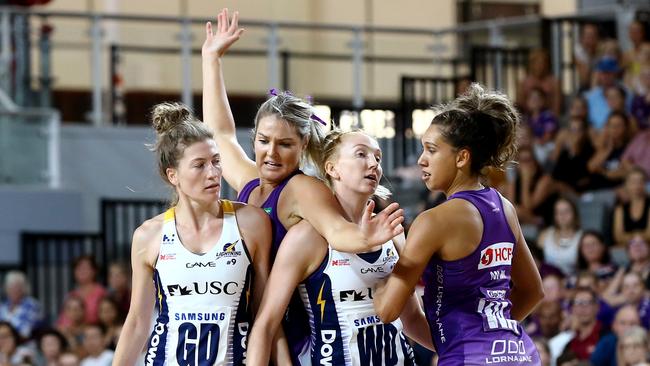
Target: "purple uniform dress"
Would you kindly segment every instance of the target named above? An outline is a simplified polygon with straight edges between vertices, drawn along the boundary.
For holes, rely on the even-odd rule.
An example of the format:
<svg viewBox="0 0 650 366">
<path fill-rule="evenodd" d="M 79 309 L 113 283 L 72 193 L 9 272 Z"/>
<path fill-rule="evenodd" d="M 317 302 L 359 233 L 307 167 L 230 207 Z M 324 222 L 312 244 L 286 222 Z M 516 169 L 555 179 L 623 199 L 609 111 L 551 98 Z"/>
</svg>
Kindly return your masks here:
<svg viewBox="0 0 650 366">
<path fill-rule="evenodd" d="M 293 365 L 301 365 L 298 361 L 298 357 L 309 343 L 309 339 L 311 332 L 309 324 L 309 318 L 298 292 L 295 290 L 283 320 L 283 327 L 292 357 Z M 287 230 L 280 221 L 278 215 L 278 203 L 280 195 L 282 191 L 292 177 L 298 174 L 303 174 L 301 170 L 296 170 L 281 182 L 271 193 L 261 207 L 270 216 L 272 227 L 272 237 L 271 260 L 273 262 L 281 243 L 287 232 Z M 260 185 L 260 179 L 256 178 L 247 183 L 240 192 L 238 197 L 238 201 L 247 203 L 253 190 Z"/>
<path fill-rule="evenodd" d="M 490 187 L 481 190 L 457 192 L 448 199 L 465 199 L 477 208 L 481 215 L 483 223 L 483 233 L 480 243 L 473 253 L 459 260 L 447 261 L 432 257 L 424 272 L 425 291 L 423 296 L 425 311 L 436 349 L 439 355 L 439 364 L 447 366 L 458 365 L 540 365 L 540 359 L 534 344 L 516 320 L 511 319 L 510 310 L 512 305 L 509 299 L 510 291 L 511 267 L 516 241 L 506 219 L 500 195 Z"/>
</svg>

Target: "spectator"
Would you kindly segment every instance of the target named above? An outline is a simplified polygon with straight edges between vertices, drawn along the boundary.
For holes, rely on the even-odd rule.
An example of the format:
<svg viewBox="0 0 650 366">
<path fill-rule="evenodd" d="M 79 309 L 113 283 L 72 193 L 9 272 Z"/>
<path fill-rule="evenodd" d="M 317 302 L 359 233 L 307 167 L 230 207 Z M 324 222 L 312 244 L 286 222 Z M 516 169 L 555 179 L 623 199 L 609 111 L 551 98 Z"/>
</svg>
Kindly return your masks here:
<svg viewBox="0 0 650 366">
<path fill-rule="evenodd" d="M 582 28 L 579 42 L 576 45 L 574 51 L 574 56 L 576 67 L 578 73 L 579 85 L 580 90 L 585 90 L 590 88 L 592 71 L 594 65 L 597 58 L 599 43 L 599 32 L 597 26 L 594 24 L 585 24 Z"/>
<path fill-rule="evenodd" d="M 562 354 L 573 354 L 577 360 L 582 361 L 588 360 L 596 345 L 600 339 L 603 331 L 603 326 L 597 319 L 598 307 L 597 296 L 591 289 L 583 288 L 576 288 L 570 310 L 570 329 L 566 332 L 560 333 L 549 342 L 549 347 L 553 342 L 555 347 L 561 346 L 561 340 L 566 340 L 568 333 L 571 337 L 561 353 Z M 553 346 L 551 348 L 553 353 Z"/>
<path fill-rule="evenodd" d="M 26 363 L 31 364 L 34 360 L 33 353 L 28 348 L 20 346 L 21 340 L 20 334 L 18 332 L 9 322 L 4 321 L 0 321 L 0 365 L 5 366 L 22 365 Z"/>
<path fill-rule="evenodd" d="M 556 138 L 555 149 L 551 157 L 551 161 L 555 163 L 555 165 L 550 176 L 546 175 L 540 182 L 540 187 L 536 192 L 534 199 L 535 202 L 542 202 L 555 194 L 570 192 L 582 192 L 590 188 L 591 182 L 591 175 L 587 168 L 588 162 L 593 155 L 594 151 L 586 121 L 582 120 L 572 119 L 567 129 L 561 129 Z"/>
<path fill-rule="evenodd" d="M 626 114 L 631 121 L 632 117 L 628 114 L 630 110 L 631 104 L 626 104 L 626 98 L 628 95 L 628 91 L 621 85 L 615 85 L 608 87 L 605 91 L 605 95 L 610 112 L 620 112 Z M 636 131 L 636 122 L 634 119 L 634 124 L 631 124 L 632 131 Z"/>
<path fill-rule="evenodd" d="M 110 349 L 114 350 L 116 346 L 125 319 L 125 315 L 121 311 L 117 302 L 112 297 L 106 297 L 101 300 L 99 310 L 99 324 L 103 326 L 105 330 L 106 338 L 105 343 Z"/>
<path fill-rule="evenodd" d="M 98 319 L 98 308 L 100 300 L 106 295 L 106 289 L 96 281 L 98 268 L 93 257 L 88 255 L 84 255 L 75 259 L 73 263 L 73 271 L 76 284 L 76 288 L 67 295 L 67 297 L 72 296 L 78 297 L 84 301 L 85 309 L 85 323 L 96 323 Z M 63 312 L 59 318 L 58 323 L 63 326 L 68 320 Z"/>
<path fill-rule="evenodd" d="M 531 113 L 529 100 L 531 92 L 536 89 L 544 94 L 546 105 L 555 116 L 560 116 L 562 95 L 559 82 L 551 73 L 549 56 L 547 51 L 543 49 L 535 49 L 530 52 L 528 62 L 528 73 L 524 79 L 520 81 L 517 91 L 517 104 L 524 109 L 527 113 Z"/>
<path fill-rule="evenodd" d="M 626 170 L 623 165 L 621 159 L 626 147 L 631 139 L 632 135 L 631 123 L 626 113 L 618 111 L 612 111 L 609 116 L 606 124 L 598 140 L 595 153 L 588 162 L 587 168 L 593 175 L 591 178 L 591 189 L 604 189 L 616 187 L 621 184 L 625 176 Z"/>
<path fill-rule="evenodd" d="M 129 266 L 123 262 L 116 262 L 109 265 L 108 280 L 108 295 L 115 300 L 119 306 L 120 310 L 122 314 L 128 314 L 130 303 L 131 292 L 130 285 L 131 282 Z"/>
<path fill-rule="evenodd" d="M 634 20 L 629 24 L 628 33 L 629 39 L 632 45 L 632 48 L 626 52 L 623 57 L 623 65 L 625 69 L 625 79 L 629 86 L 633 87 L 631 81 L 639 74 L 642 61 L 642 50 L 645 40 L 645 30 L 643 25 L 639 20 Z"/>
<path fill-rule="evenodd" d="M 632 103 L 631 112 L 637 121 L 639 129 L 644 130 L 650 126 L 650 65 L 644 65 L 641 70 L 638 79 L 638 85 L 641 86 L 637 88 Z M 650 53 L 650 43 L 648 46 L 648 53 Z"/>
<path fill-rule="evenodd" d="M 621 270 L 617 274 L 603 295 L 604 300 L 611 306 L 615 308 L 625 304 L 633 305 L 637 309 L 640 320 L 640 324 L 647 328 L 650 326 L 650 298 L 645 292 L 644 284 L 640 274 L 632 271 L 625 273 Z"/>
<path fill-rule="evenodd" d="M 612 332 L 602 337 L 602 338 L 598 343 L 590 358 L 591 364 L 595 366 L 617 366 L 617 345 L 618 341 L 628 329 L 640 325 L 640 321 L 638 311 L 634 305 L 624 305 L 617 311 L 612 324 Z"/>
<path fill-rule="evenodd" d="M 548 274 L 542 278 L 542 282 L 544 291 L 544 297 L 543 301 L 555 302 L 562 303 L 566 298 L 566 285 L 564 279 L 556 274 Z"/>
<path fill-rule="evenodd" d="M 620 247 L 625 247 L 625 244 L 630 242 L 634 235 L 638 234 L 647 241 L 650 241 L 650 199 L 645 190 L 645 186 L 646 176 L 644 171 L 638 168 L 633 168 L 627 175 L 625 181 L 624 189 L 627 202 L 618 203 L 615 207 L 613 225 L 615 242 Z"/>
<path fill-rule="evenodd" d="M 638 326 L 634 326 L 627 330 L 622 336 L 617 348 L 618 360 L 618 366 L 632 366 L 647 365 L 648 345 L 647 334 L 646 330 Z"/>
<path fill-rule="evenodd" d="M 605 124 L 607 117 L 611 111 L 605 93 L 609 88 L 618 84 L 617 75 L 620 71 L 619 65 L 615 58 L 607 56 L 600 59 L 596 66 L 596 85 L 584 94 L 588 103 L 589 113 L 589 120 L 592 126 L 597 130 L 601 130 Z M 632 96 L 627 90 L 625 94 L 626 110 L 630 109 L 632 100 Z"/>
<path fill-rule="evenodd" d="M 114 352 L 106 348 L 105 339 L 106 335 L 103 326 L 96 324 L 90 324 L 85 327 L 83 334 L 83 344 L 84 352 L 87 356 L 81 361 L 81 366 L 111 366 L 114 354 Z"/>
<path fill-rule="evenodd" d="M 527 146 L 523 146 L 518 149 L 516 161 L 517 162 L 509 172 L 510 173 L 508 181 L 504 190 L 505 196 L 515 205 L 520 223 L 525 224 L 539 226 L 543 225 L 543 209 L 542 205 L 536 205 L 533 201 L 534 193 L 538 183 L 544 174 L 542 168 L 537 161 L 531 147 Z"/>
<path fill-rule="evenodd" d="M 633 166 L 637 166 L 644 171 L 647 179 L 650 174 L 650 129 L 647 129 L 636 134 L 634 138 L 627 147 L 624 152 L 622 158 L 623 163 L 626 170 L 630 170 Z"/>
<path fill-rule="evenodd" d="M 25 338 L 30 337 L 32 331 L 43 319 L 41 304 L 35 299 L 29 295 L 29 286 L 24 273 L 17 271 L 11 271 L 6 274 L 4 288 L 5 288 L 6 298 L 0 305 L 0 320 L 9 322 L 15 327 L 21 336 Z"/>
<path fill-rule="evenodd" d="M 83 300 L 75 296 L 70 296 L 65 300 L 63 308 L 63 313 L 66 319 L 66 322 L 57 324 L 57 329 L 65 336 L 71 351 L 77 353 L 80 351 L 82 338 L 83 338 L 83 330 L 86 324 L 85 321 L 85 304 Z"/>
<path fill-rule="evenodd" d="M 67 351 L 67 342 L 63 334 L 54 329 L 46 329 L 48 330 L 41 331 L 38 338 L 39 361 L 38 366 L 57 366 L 60 358 L 63 353 Z"/>
<path fill-rule="evenodd" d="M 537 336 L 542 337 L 545 339 L 549 339 L 560 333 L 561 327 L 563 320 L 563 312 L 562 307 L 559 301 L 549 301 L 545 300 L 540 303 L 531 316 L 532 323 L 531 326 L 526 329 L 527 333 L 533 337 Z"/>
<path fill-rule="evenodd" d="M 535 149 L 539 154 L 541 164 L 545 165 L 549 155 L 553 149 L 554 145 L 554 139 L 559 127 L 559 125 L 555 114 L 547 108 L 546 100 L 547 96 L 545 92 L 539 88 L 532 88 L 528 94 L 526 121 L 533 134 Z"/>
<path fill-rule="evenodd" d="M 580 239 L 578 253 L 578 271 L 587 271 L 591 273 L 598 279 L 607 279 L 614 275 L 616 268 L 611 262 L 610 255 L 602 234 L 596 231 L 585 231 Z M 600 292 L 601 287 L 597 283 L 596 291 Z"/>
<path fill-rule="evenodd" d="M 578 212 L 575 203 L 566 197 L 561 197 L 555 202 L 554 209 L 554 224 L 541 232 L 538 243 L 544 251 L 544 255 L 545 261 L 561 269 L 565 275 L 572 275 L 576 273 L 578 254 L 578 248 L 580 239 L 582 234 Z"/>
<path fill-rule="evenodd" d="M 580 94 L 574 96 L 571 102 L 570 107 L 568 111 L 568 115 L 566 121 L 567 125 L 572 119 L 576 119 L 584 121 L 588 121 L 588 103 L 584 96 Z"/>
</svg>

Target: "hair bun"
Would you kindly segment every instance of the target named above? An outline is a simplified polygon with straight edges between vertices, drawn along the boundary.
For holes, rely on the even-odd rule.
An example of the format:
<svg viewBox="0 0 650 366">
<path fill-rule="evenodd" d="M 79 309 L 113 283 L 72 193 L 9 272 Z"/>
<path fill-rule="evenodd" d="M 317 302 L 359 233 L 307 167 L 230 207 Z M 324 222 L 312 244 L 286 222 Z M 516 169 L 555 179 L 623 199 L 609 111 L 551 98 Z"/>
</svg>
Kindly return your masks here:
<svg viewBox="0 0 650 366">
<path fill-rule="evenodd" d="M 162 134 L 167 132 L 183 122 L 189 120 L 192 113 L 189 108 L 183 104 L 179 103 L 172 103 L 164 102 L 166 103 L 161 103 L 155 106 L 152 113 L 152 125 L 158 134 Z"/>
</svg>

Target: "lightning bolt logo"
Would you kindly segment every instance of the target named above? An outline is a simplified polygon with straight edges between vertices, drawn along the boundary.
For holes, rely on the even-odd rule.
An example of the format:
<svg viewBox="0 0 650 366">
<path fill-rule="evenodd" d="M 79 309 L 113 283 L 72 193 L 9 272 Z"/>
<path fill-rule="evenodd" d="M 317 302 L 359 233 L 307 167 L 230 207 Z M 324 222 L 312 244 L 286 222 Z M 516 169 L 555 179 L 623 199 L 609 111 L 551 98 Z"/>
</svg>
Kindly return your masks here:
<svg viewBox="0 0 650 366">
<path fill-rule="evenodd" d="M 326 301 L 322 299 L 322 294 L 324 286 L 324 282 L 323 282 L 318 295 L 317 304 L 320 305 L 321 313 L 321 322 L 322 324 L 324 313 L 324 309 Z"/>
<path fill-rule="evenodd" d="M 226 244 L 224 248 L 224 251 L 227 252 L 233 252 L 235 248 L 235 246 L 238 242 L 239 240 L 234 241 L 236 242 Z"/>
</svg>

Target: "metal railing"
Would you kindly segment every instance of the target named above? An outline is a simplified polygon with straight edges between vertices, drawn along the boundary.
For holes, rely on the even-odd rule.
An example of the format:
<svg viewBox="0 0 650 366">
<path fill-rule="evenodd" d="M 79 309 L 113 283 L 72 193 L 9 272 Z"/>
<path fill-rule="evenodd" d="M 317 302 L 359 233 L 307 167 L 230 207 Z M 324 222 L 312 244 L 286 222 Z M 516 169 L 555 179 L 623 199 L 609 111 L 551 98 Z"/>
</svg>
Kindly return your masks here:
<svg viewBox="0 0 650 366">
<path fill-rule="evenodd" d="M 67 233 L 55 232 L 24 232 L 21 236 L 22 269 L 27 275 L 33 295 L 43 303 L 46 316 L 53 321 L 59 312 L 68 292 L 73 289 L 74 283 L 72 264 L 74 259 L 82 255 L 92 255 L 99 266 L 98 280 L 103 283 L 108 277 L 108 265 L 114 262 L 130 263 L 130 251 L 133 231 L 147 219 L 155 216 L 165 210 L 166 202 L 146 200 L 139 201 L 131 200 L 102 200 L 101 231 L 97 233 L 71 232 Z"/>
</svg>

